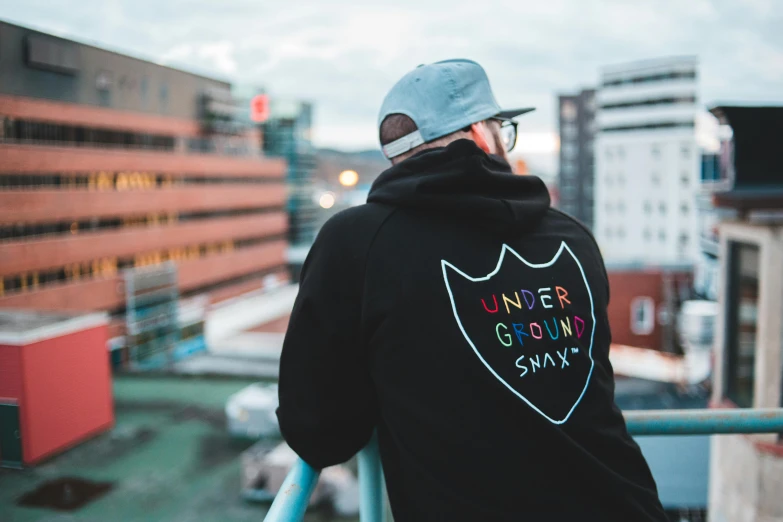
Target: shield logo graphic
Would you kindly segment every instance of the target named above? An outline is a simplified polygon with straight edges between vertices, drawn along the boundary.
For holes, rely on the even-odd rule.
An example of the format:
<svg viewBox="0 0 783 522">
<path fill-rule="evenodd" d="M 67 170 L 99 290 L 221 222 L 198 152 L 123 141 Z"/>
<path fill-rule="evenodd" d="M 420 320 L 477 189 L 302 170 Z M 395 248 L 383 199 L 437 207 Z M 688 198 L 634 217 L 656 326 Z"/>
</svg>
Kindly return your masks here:
<svg viewBox="0 0 783 522">
<path fill-rule="evenodd" d="M 507 245 L 503 244 L 496 268 L 486 276 L 472 277 L 444 259 L 441 263 L 443 275 L 455 320 L 465 339 L 479 359 L 500 382 L 537 412 L 554 424 L 564 424 L 579 404 L 587 389 L 594 366 L 592 351 L 596 324 L 592 293 L 580 260 L 563 241 L 551 261 L 539 264 L 530 263 Z"/>
</svg>

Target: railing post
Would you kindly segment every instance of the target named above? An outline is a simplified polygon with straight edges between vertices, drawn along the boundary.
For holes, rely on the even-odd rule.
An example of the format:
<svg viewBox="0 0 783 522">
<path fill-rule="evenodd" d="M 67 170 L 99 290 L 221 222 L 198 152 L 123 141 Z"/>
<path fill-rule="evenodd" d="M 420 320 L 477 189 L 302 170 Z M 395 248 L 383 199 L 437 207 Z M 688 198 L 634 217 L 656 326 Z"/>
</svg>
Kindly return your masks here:
<svg viewBox="0 0 783 522">
<path fill-rule="evenodd" d="M 747 433 L 783 433 L 783 409 L 738 409 L 734 410 L 688 410 L 624 411 L 628 432 L 634 436 L 657 435 L 681 435 Z M 320 474 L 299 458 L 287 476 L 266 517 L 266 522 L 301 522 Z M 384 485 L 377 438 L 374 434 L 367 446 L 358 453 L 360 499 L 360 522 L 384 522 Z"/>
<path fill-rule="evenodd" d="M 319 474 L 299 457 L 287 475 L 264 520 L 271 522 L 297 522 L 301 521 L 309 504 L 310 498 L 317 483 Z"/>
<path fill-rule="evenodd" d="M 383 479 L 377 439 L 377 435 L 373 435 L 368 445 L 358 453 L 358 464 L 360 491 L 360 522 L 383 522 L 384 497 L 383 492 Z"/>
</svg>

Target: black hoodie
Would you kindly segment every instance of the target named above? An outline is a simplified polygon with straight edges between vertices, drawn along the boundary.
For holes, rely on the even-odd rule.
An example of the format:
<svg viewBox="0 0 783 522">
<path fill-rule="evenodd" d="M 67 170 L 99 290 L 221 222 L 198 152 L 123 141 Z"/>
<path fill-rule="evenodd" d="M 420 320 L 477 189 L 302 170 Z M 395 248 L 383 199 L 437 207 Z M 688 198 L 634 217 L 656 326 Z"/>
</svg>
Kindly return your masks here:
<svg viewBox="0 0 783 522">
<path fill-rule="evenodd" d="M 284 438 L 303 459 L 318 469 L 344 461 L 365 445 L 376 428 L 392 510 L 396 521 L 661 522 L 667 520 L 657 496 L 656 486 L 641 452 L 626 430 L 623 417 L 615 405 L 613 374 L 608 355 L 611 337 L 606 312 L 610 291 L 601 255 L 591 234 L 575 220 L 551 208 L 547 187 L 535 176 L 513 176 L 507 162 L 486 154 L 469 140 L 459 140 L 444 148 L 425 151 L 385 171 L 373 185 L 367 204 L 340 213 L 324 225 L 306 261 L 281 358 L 279 422 Z"/>
</svg>

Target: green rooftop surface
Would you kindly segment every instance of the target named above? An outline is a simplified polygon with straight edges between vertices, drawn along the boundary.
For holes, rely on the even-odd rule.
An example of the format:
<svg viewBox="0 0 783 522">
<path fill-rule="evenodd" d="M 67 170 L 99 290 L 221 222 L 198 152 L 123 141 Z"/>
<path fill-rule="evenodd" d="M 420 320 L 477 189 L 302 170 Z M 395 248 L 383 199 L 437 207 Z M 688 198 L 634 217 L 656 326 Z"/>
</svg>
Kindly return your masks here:
<svg viewBox="0 0 783 522">
<path fill-rule="evenodd" d="M 159 376 L 116 376 L 114 382 L 116 425 L 114 429 L 34 467 L 22 470 L 0 469 L 0 522 L 57 521 L 146 521 L 184 522 L 189 521 L 262 521 L 269 506 L 248 503 L 240 498 L 240 454 L 254 442 L 235 440 L 227 434 L 223 412 L 226 398 L 255 381 L 238 379 L 218 379 Z M 50 481 L 65 477 L 113 483 L 112 490 L 74 511 L 65 512 L 35 507 L 23 507 L 16 504 L 21 496 Z M 325 510 L 307 514 L 306 522 L 326 522 L 332 520 Z"/>
</svg>

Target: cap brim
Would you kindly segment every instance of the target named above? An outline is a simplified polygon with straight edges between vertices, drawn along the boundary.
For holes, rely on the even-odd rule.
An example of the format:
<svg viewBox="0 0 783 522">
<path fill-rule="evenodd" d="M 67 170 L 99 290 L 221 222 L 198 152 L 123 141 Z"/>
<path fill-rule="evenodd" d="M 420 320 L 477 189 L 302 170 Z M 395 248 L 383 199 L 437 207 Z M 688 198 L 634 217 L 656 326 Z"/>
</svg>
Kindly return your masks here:
<svg viewBox="0 0 783 522">
<path fill-rule="evenodd" d="M 535 110 L 535 108 L 521 108 L 517 109 L 510 109 L 502 111 L 494 117 L 498 119 L 510 120 L 514 118 Z"/>
</svg>

